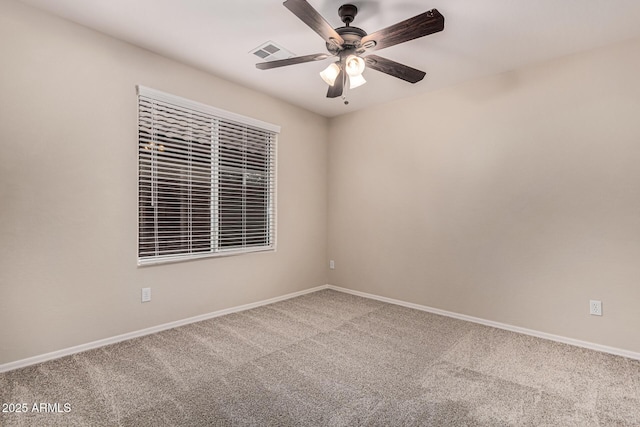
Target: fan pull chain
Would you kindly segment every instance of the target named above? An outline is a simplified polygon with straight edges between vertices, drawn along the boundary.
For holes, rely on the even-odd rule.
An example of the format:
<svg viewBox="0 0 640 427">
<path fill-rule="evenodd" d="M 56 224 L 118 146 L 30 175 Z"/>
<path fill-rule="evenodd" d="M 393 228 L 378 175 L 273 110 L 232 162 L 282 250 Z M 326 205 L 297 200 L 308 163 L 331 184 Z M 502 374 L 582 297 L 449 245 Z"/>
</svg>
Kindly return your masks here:
<svg viewBox="0 0 640 427">
<path fill-rule="evenodd" d="M 347 96 L 349 89 L 349 78 L 346 72 L 344 72 L 343 75 L 343 92 L 341 97 L 345 106 L 349 104 L 349 101 L 347 100 Z"/>
</svg>

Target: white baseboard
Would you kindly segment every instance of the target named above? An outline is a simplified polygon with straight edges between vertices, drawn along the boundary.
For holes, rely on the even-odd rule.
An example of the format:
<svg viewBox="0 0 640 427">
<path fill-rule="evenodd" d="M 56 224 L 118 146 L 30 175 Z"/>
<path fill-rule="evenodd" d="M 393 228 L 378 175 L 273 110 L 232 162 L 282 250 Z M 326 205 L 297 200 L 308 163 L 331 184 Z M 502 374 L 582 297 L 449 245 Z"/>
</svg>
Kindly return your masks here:
<svg viewBox="0 0 640 427">
<path fill-rule="evenodd" d="M 324 289 L 326 289 L 328 285 L 323 285 L 317 287 L 280 296 L 261 301 L 221 310 L 168 323 L 96 341 L 20 360 L 0 365 L 0 373 L 25 367 L 51 360 L 116 343 L 170 329 L 189 324 L 237 312 L 243 311 L 289 299 Z"/>
<path fill-rule="evenodd" d="M 393 304 L 445 316 L 501 329 L 545 339 L 597 351 L 625 357 L 636 360 L 640 360 L 640 353 L 570 338 L 529 329 L 511 325 L 447 311 L 394 299 L 331 285 L 326 285 L 326 288 L 363 297 Z"/>
<path fill-rule="evenodd" d="M 148 328 L 52 352 L 0 365 L 0 373 L 9 371 L 29 366 L 112 344 L 147 335 L 193 323 L 282 301 L 325 289 L 330 289 L 341 292 L 441 315 L 536 337 L 633 359 L 640 360 L 640 353 L 560 336 L 465 315 L 421 305 L 327 284 L 320 286 L 260 301 L 171 322 Z"/>
</svg>

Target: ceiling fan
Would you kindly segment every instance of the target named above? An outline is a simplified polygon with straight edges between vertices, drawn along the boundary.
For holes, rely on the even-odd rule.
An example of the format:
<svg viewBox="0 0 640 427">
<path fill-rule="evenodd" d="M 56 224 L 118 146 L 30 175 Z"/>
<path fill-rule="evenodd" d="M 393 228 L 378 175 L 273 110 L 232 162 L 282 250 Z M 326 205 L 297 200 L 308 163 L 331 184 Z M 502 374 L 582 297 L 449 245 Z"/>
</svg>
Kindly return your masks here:
<svg viewBox="0 0 640 427">
<path fill-rule="evenodd" d="M 338 59 L 319 74 L 329 86 L 327 98 L 341 97 L 348 80 L 350 90 L 367 82 L 362 75 L 365 66 L 411 83 L 416 83 L 423 79 L 426 73 L 403 64 L 369 53 L 444 30 L 444 17 L 435 9 L 423 13 L 370 34 L 360 28 L 350 26 L 358 11 L 354 4 L 343 4 L 337 12 L 345 26 L 334 29 L 306 0 L 287 0 L 282 4 L 325 40 L 328 53 L 320 53 L 267 62 L 257 63 L 256 67 L 262 70 L 326 59 L 334 56 Z"/>
</svg>

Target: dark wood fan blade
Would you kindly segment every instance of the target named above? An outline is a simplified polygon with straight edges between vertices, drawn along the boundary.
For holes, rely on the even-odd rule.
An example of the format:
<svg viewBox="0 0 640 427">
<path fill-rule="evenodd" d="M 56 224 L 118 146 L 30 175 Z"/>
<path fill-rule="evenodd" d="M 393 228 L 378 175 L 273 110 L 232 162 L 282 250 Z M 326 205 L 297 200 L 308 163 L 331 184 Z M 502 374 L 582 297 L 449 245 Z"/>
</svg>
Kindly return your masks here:
<svg viewBox="0 0 640 427">
<path fill-rule="evenodd" d="M 340 46 L 345 42 L 342 38 L 320 14 L 305 0 L 287 0 L 282 4 L 323 38 L 328 43 L 332 43 Z"/>
<path fill-rule="evenodd" d="M 373 41 L 376 45 L 366 49 L 369 51 L 378 50 L 421 37 L 444 30 L 444 17 L 435 9 L 431 10 L 368 35 L 362 38 L 361 43 L 365 46 Z"/>
<path fill-rule="evenodd" d="M 256 68 L 263 70 L 268 69 L 297 64 L 314 61 L 323 60 L 333 55 L 327 54 L 312 54 L 308 55 L 280 60 L 271 61 L 259 63 L 256 64 Z"/>
<path fill-rule="evenodd" d="M 329 98 L 334 98 L 339 97 L 341 96 L 343 92 L 344 80 L 344 71 L 341 70 L 336 78 L 334 85 L 329 87 L 327 94 L 328 99 Z"/>
<path fill-rule="evenodd" d="M 420 81 L 425 77 L 426 73 L 416 69 L 376 55 L 369 55 L 364 58 L 368 68 L 376 70 L 411 83 L 416 83 Z"/>
</svg>

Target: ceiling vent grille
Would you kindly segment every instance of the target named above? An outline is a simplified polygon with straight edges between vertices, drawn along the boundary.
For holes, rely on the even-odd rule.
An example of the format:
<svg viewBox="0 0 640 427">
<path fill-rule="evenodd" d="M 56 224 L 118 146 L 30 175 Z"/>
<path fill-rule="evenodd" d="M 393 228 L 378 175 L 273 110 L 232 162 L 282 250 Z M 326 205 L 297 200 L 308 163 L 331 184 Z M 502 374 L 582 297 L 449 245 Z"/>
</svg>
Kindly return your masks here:
<svg viewBox="0 0 640 427">
<path fill-rule="evenodd" d="M 269 41 L 249 52 L 266 61 L 270 61 L 286 59 L 296 56 L 291 52 L 271 41 Z"/>
</svg>

